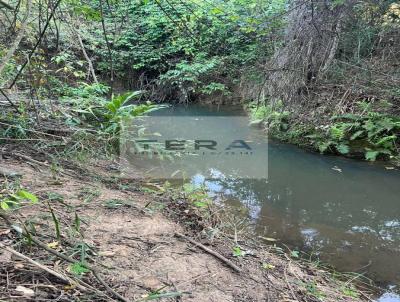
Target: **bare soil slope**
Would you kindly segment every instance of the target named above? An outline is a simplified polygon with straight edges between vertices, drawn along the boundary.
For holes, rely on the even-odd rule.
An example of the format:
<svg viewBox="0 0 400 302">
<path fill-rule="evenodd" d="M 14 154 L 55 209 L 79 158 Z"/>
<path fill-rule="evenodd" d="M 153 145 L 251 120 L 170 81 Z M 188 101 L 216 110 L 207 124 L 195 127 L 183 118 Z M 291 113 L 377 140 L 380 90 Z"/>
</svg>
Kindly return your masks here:
<svg viewBox="0 0 400 302">
<path fill-rule="evenodd" d="M 85 260 L 98 268 L 100 277 L 115 291 L 130 301 L 143 301 L 157 298 L 167 301 L 322 301 L 365 301 L 361 298 L 346 296 L 346 285 L 331 278 L 329 274 L 310 265 L 300 264 L 287 257 L 278 256 L 270 252 L 267 246 L 247 246 L 254 254 L 243 257 L 232 257 L 233 242 L 222 238 L 210 241 L 186 229 L 183 224 L 179 224 L 164 215 L 157 197 L 139 192 L 126 185 L 122 186 L 117 182 L 112 184 L 102 181 L 103 177 L 109 175 L 109 163 L 99 163 L 95 168 L 97 179 L 73 177 L 65 174 L 56 177 L 49 167 L 37 163 L 18 160 L 13 156 L 0 162 L 1 171 L 12 171 L 22 175 L 20 180 L 0 175 L 3 191 L 18 182 L 27 190 L 41 198 L 39 203 L 25 206 L 8 216 L 14 221 L 25 221 L 26 226 L 31 222 L 35 227 L 37 237 L 51 248 L 77 260 L 85 253 Z M 115 297 L 89 272 L 85 272 L 79 277 L 74 277 L 70 264 L 37 247 L 28 245 L 26 240 L 22 241 L 19 235 L 0 219 L 0 243 L 24 254 L 49 268 L 84 282 L 95 289 L 83 290 L 73 285 L 66 285 L 39 268 L 17 258 L 0 247 L 0 301 L 112 301 Z M 176 237 L 176 233 L 186 234 L 239 266 L 242 272 L 236 272 L 219 259 L 184 239 Z M 61 240 L 55 238 L 54 225 L 47 201 L 60 222 Z M 78 215 L 82 237 L 73 232 L 73 224 Z M 89 248 L 82 252 L 82 243 Z"/>
</svg>

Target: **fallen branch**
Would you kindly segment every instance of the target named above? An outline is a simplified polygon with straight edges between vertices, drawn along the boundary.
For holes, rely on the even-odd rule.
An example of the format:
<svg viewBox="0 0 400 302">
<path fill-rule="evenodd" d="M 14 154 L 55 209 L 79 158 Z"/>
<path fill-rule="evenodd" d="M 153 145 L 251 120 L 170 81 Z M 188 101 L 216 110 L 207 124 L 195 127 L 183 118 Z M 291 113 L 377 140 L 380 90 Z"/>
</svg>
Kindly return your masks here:
<svg viewBox="0 0 400 302">
<path fill-rule="evenodd" d="M 114 290 L 98 275 L 97 271 L 92 269 L 93 270 L 91 270 L 96 279 L 106 288 L 106 290 L 113 294 L 116 297 L 120 300 L 124 302 L 129 302 L 126 298 L 121 295 Z"/>
<path fill-rule="evenodd" d="M 14 156 L 24 160 L 30 162 L 34 164 L 41 165 L 50 168 L 51 166 L 47 163 L 36 160 L 28 156 L 18 153 L 10 153 Z"/>
<path fill-rule="evenodd" d="M 73 30 L 77 37 L 83 54 L 88 64 L 89 68 L 89 70 L 92 76 L 95 83 L 98 84 L 99 84 L 98 80 L 97 79 L 93 65 L 93 64 L 87 53 L 81 37 L 79 32 L 77 30 L 73 29 Z"/>
<path fill-rule="evenodd" d="M 200 243 L 199 243 L 188 237 L 184 235 L 179 233 L 175 233 L 175 236 L 186 240 L 198 247 L 217 258 L 223 262 L 234 270 L 239 273 L 242 271 L 239 267 L 229 260 L 217 252 L 214 251 Z"/>
<path fill-rule="evenodd" d="M 56 135 L 44 132 L 31 129 L 23 128 L 21 128 L 25 131 L 33 133 L 52 137 L 64 140 L 64 139 L 68 138 L 67 137 Z M 3 125 L 9 127 L 16 128 L 20 128 L 19 126 L 8 123 L 1 121 L 0 120 L 0 125 Z M 0 88 L 0 94 L 2 90 Z"/>
<path fill-rule="evenodd" d="M 284 279 L 287 287 L 290 291 L 291 295 L 293 299 L 293 301 L 298 301 L 297 297 L 293 289 L 293 288 L 288 280 L 287 275 L 287 267 L 290 265 L 291 261 L 292 260 L 288 259 L 289 260 L 288 265 L 285 266 L 284 271 Z"/>
<path fill-rule="evenodd" d="M 28 239 L 36 245 L 50 253 L 68 262 L 73 263 L 77 263 L 76 260 L 57 251 L 49 247 L 44 243 L 37 239 L 25 230 L 13 224 L 10 219 L 6 214 L 0 212 L 0 216 L 9 226 Z M 105 283 L 105 282 L 98 274 L 98 269 L 86 263 L 85 262 L 84 266 L 93 273 L 94 276 L 106 289 L 110 293 L 121 301 L 125 302 L 129 302 L 127 299 L 118 293 Z"/>
<path fill-rule="evenodd" d="M 10 154 L 19 158 L 37 165 L 41 165 L 47 167 L 47 168 L 51 168 L 51 165 L 45 162 L 42 162 L 34 159 L 28 156 L 18 153 L 10 153 Z M 57 171 L 62 175 L 66 175 L 67 176 L 74 177 L 76 176 L 68 172 L 64 171 Z"/>
<path fill-rule="evenodd" d="M 87 290 L 86 288 L 69 278 L 58 272 L 49 268 L 46 266 L 38 262 L 23 254 L 16 251 L 10 247 L 4 245 L 4 244 L 0 243 L 0 248 L 1 248 L 22 259 L 28 262 L 42 270 L 43 270 L 54 276 L 62 281 L 66 284 L 72 285 L 76 285 L 80 290 Z"/>
</svg>

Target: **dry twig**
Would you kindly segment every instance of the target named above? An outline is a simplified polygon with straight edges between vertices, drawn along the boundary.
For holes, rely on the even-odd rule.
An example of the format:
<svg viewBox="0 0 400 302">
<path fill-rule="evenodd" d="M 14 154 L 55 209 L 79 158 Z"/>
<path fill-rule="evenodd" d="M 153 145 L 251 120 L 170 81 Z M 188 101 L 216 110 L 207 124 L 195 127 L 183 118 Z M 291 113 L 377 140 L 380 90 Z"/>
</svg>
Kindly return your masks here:
<svg viewBox="0 0 400 302">
<path fill-rule="evenodd" d="M 23 236 L 30 239 L 34 244 L 52 254 L 68 262 L 73 263 L 78 262 L 74 259 L 48 247 L 46 244 L 37 239 L 26 231 L 17 226 L 14 225 L 6 214 L 0 212 L 0 217 L 11 227 L 18 232 Z M 118 293 L 105 283 L 105 282 L 98 274 L 98 269 L 86 263 L 85 262 L 85 267 L 90 270 L 99 282 L 105 287 L 107 291 L 120 300 L 124 302 L 128 302 L 128 300 L 124 297 Z"/>
<path fill-rule="evenodd" d="M 229 260 L 217 252 L 214 251 L 200 243 L 199 243 L 188 237 L 184 235 L 179 233 L 175 233 L 175 236 L 186 240 L 198 247 L 217 258 L 223 262 L 234 270 L 239 273 L 242 271 L 239 267 Z"/>
<path fill-rule="evenodd" d="M 1 248 L 22 259 L 28 262 L 42 270 L 43 270 L 54 276 L 62 281 L 67 284 L 74 285 L 75 285 L 81 290 L 87 291 L 86 290 L 88 289 L 74 281 L 66 276 L 65 276 L 59 272 L 55 271 L 25 255 L 16 251 L 10 247 L 0 243 L 0 248 Z"/>
</svg>

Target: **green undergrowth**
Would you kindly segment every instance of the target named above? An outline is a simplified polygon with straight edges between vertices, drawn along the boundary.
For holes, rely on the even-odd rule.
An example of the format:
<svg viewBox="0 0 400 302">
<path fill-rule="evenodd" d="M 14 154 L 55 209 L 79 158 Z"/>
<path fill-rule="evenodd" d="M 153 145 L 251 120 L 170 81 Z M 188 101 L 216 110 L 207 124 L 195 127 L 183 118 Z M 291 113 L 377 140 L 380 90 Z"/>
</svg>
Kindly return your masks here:
<svg viewBox="0 0 400 302">
<path fill-rule="evenodd" d="M 108 96 L 109 87 L 103 84 L 89 84 L 82 82 L 73 86 L 65 85 L 57 89 L 58 99 L 55 103 L 47 99 L 42 101 L 40 108 L 34 107 L 26 101 L 19 102 L 18 113 L 11 109 L 0 112 L 0 144 L 12 141 L 33 141 L 36 150 L 46 150 L 54 154 L 70 158 L 79 158 L 83 161 L 96 154 L 109 155 L 115 155 L 118 151 L 122 127 L 134 120 L 166 106 L 154 104 L 146 100 L 146 91 L 131 91 L 119 94 Z"/>
<path fill-rule="evenodd" d="M 68 105 L 71 109 L 72 115 L 67 118 L 67 123 L 73 126 L 89 125 L 107 134 L 118 135 L 120 130 L 120 125 L 123 120 L 135 118 L 147 114 L 164 106 L 153 104 L 149 102 L 139 102 L 141 97 L 145 95 L 145 91 L 133 91 L 115 95 L 110 98 L 106 96 L 109 90 L 108 86 L 101 84 L 90 84 L 82 83 L 76 87 L 66 87 L 60 92 L 62 95 L 61 99 L 64 104 Z"/>
<path fill-rule="evenodd" d="M 295 113 L 291 112 L 280 101 L 273 104 L 264 104 L 258 105 L 254 103 L 250 103 L 247 108 L 250 113 L 252 123 L 260 124 L 267 129 L 270 136 L 280 140 L 304 147 L 310 148 L 323 154 L 335 154 L 364 159 L 370 161 L 382 160 L 389 161 L 399 164 L 400 160 L 399 148 L 400 144 L 399 136 L 400 132 L 400 117 L 389 114 L 390 110 L 382 110 L 382 108 L 391 108 L 391 104 L 383 100 L 378 106 L 372 106 L 374 104 L 363 101 L 356 103 L 356 112 L 337 115 L 332 114 L 327 122 L 317 117 L 307 121 L 302 121 L 300 117 Z"/>
</svg>

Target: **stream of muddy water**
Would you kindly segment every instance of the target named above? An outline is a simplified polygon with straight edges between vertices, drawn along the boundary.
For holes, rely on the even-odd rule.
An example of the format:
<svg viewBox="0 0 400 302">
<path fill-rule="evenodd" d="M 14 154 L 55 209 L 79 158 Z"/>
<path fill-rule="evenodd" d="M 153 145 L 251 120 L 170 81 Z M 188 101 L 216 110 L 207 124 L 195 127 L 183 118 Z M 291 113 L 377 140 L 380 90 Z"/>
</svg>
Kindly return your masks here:
<svg viewBox="0 0 400 302">
<path fill-rule="evenodd" d="M 233 122 L 216 118 L 198 126 L 185 126 L 185 120 L 176 128 L 183 129 L 179 135 L 194 138 L 226 137 L 228 132 L 235 132 L 235 136 L 248 142 L 258 141 L 257 155 L 249 161 L 236 158 L 238 171 L 245 169 L 245 173 L 267 168 L 267 177 L 251 177 L 241 178 L 226 174 L 221 168 L 231 164 L 220 158 L 214 164 L 202 164 L 212 171 L 213 177 L 206 176 L 203 170 L 191 170 L 186 175 L 194 184 L 206 186 L 221 203 L 246 209 L 242 215 L 251 219 L 256 235 L 274 238 L 294 249 L 310 253 L 342 272 L 357 272 L 370 278 L 389 291 L 377 301 L 382 302 L 400 301 L 400 297 L 391 293 L 398 291 L 400 284 L 400 172 L 389 165 L 357 161 L 339 157 L 322 155 L 306 151 L 293 146 L 267 139 L 265 131 L 249 126 L 249 121 L 239 109 L 230 107 L 219 107 L 190 106 L 172 108 L 156 113 L 157 116 L 192 117 L 198 121 L 204 118 L 220 116 L 241 116 L 242 118 Z M 165 124 L 161 128 L 174 128 L 171 123 Z"/>
</svg>

